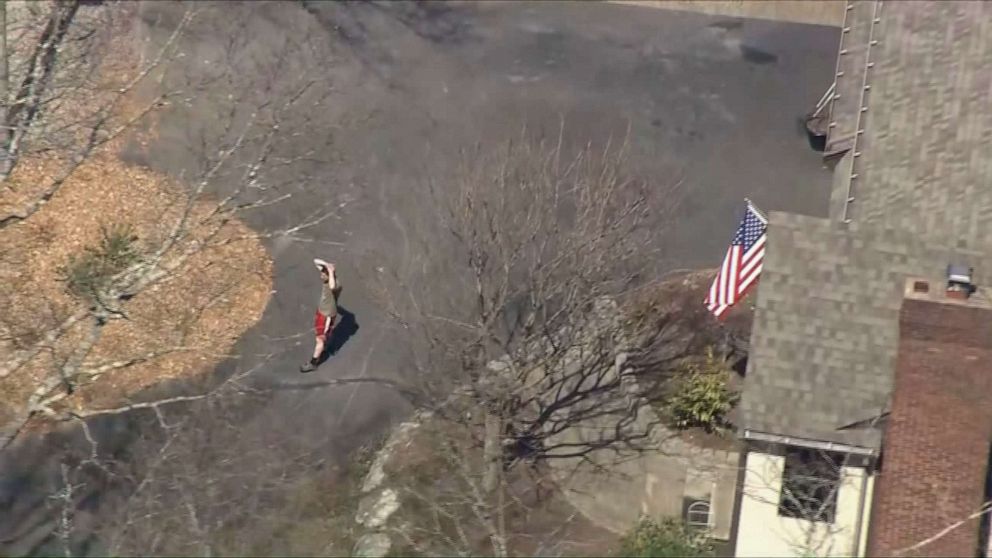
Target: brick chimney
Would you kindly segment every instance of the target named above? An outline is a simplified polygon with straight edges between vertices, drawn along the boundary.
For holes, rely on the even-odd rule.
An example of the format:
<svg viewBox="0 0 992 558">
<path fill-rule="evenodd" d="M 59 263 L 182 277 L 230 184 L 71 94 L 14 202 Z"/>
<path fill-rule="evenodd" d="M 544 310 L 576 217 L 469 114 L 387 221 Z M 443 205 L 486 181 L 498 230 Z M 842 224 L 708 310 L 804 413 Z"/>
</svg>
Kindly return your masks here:
<svg viewBox="0 0 992 558">
<path fill-rule="evenodd" d="M 891 407 L 882 450 L 881 469 L 877 478 L 870 525 L 868 555 L 886 556 L 927 539 L 980 509 L 986 499 L 992 426 L 992 303 L 980 296 L 975 296 L 969 270 L 967 281 L 958 274 L 949 274 L 948 290 L 932 288 L 927 280 L 909 279 L 900 313 L 900 332 Z M 983 518 L 975 518 L 911 554 L 933 556 L 986 556 Z"/>
</svg>

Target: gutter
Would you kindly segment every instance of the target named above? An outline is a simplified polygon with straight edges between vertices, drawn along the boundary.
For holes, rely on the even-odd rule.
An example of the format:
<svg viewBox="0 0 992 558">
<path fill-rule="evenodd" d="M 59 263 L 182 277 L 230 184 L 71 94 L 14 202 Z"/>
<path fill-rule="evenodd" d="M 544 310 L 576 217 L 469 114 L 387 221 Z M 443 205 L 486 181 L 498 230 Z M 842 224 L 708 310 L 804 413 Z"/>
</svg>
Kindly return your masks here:
<svg viewBox="0 0 992 558">
<path fill-rule="evenodd" d="M 872 457 L 876 455 L 876 450 L 864 447 L 832 442 L 827 442 L 802 438 L 798 438 L 765 433 L 745 429 L 742 437 L 747 440 L 780 444 L 803 447 L 828 451 L 860 455 L 863 456 Z"/>
</svg>

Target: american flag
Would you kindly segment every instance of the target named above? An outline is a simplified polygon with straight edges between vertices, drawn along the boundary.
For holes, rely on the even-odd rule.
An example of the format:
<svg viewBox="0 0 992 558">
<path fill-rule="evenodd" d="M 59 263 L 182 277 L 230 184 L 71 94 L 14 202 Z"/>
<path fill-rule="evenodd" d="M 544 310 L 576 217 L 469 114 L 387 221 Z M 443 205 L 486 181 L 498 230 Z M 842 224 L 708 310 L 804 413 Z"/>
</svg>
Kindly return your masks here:
<svg viewBox="0 0 992 558">
<path fill-rule="evenodd" d="M 745 215 L 738 228 L 721 267 L 710 288 L 709 293 L 704 302 L 710 312 L 719 317 L 737 302 L 744 297 L 748 289 L 760 275 L 765 251 L 767 220 L 748 200 Z"/>
</svg>

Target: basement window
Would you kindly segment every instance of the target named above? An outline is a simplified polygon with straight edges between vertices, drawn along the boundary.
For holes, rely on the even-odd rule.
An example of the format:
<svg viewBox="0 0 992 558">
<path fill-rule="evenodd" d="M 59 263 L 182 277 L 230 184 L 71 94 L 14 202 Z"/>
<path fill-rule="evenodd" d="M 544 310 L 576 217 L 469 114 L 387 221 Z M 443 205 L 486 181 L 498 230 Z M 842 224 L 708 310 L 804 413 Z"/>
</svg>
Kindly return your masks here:
<svg viewBox="0 0 992 558">
<path fill-rule="evenodd" d="M 695 529 L 707 529 L 711 527 L 711 514 L 710 503 L 707 501 L 694 501 L 688 507 L 686 513 L 686 526 Z"/>
<path fill-rule="evenodd" d="M 840 484 L 843 456 L 836 453 L 804 448 L 790 448 L 786 454 L 778 512 L 779 516 L 801 519 L 814 522 L 833 523 L 836 515 L 836 505 Z"/>
</svg>

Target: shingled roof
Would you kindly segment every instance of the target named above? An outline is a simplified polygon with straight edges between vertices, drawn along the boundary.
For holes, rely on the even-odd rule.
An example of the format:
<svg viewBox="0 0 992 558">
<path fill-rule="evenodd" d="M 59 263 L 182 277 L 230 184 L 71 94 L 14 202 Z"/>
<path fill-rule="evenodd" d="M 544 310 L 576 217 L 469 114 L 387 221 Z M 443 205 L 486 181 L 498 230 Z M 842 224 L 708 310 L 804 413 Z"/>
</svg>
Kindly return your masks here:
<svg viewBox="0 0 992 558">
<path fill-rule="evenodd" d="M 863 131 L 837 166 L 829 220 L 772 212 L 765 263 L 757 298 L 748 369 L 741 405 L 742 428 L 751 431 L 877 448 L 881 437 L 877 429 L 844 428 L 879 415 L 888 406 L 898 334 L 898 313 L 906 276 L 923 276 L 939 283 L 949 262 L 974 266 L 978 284 L 992 286 L 992 2 L 885 2 L 876 9 L 874 0 L 871 9 L 849 10 L 850 17 L 876 16 L 862 77 L 867 86 L 857 127 Z"/>
</svg>

